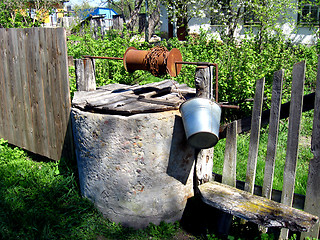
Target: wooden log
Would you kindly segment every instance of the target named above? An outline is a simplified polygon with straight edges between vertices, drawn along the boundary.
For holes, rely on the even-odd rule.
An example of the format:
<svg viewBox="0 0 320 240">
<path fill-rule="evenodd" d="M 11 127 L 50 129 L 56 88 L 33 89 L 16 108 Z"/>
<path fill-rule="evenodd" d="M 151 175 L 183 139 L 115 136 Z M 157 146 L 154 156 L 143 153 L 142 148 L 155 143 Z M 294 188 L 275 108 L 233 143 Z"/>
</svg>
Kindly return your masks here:
<svg viewBox="0 0 320 240">
<path fill-rule="evenodd" d="M 92 91 L 96 90 L 96 83 L 94 65 L 94 59 L 76 59 L 75 62 L 76 82 L 77 87 L 77 91 Z"/>
<path fill-rule="evenodd" d="M 251 194 L 245 191 L 216 182 L 209 182 L 199 186 L 199 190 L 203 201 L 209 205 L 233 215 L 266 227 L 283 227 L 288 228 L 293 231 L 308 231 L 319 221 L 318 217 L 308 213 L 271 200 Z"/>
<path fill-rule="evenodd" d="M 249 153 L 247 165 L 246 182 L 245 186 L 245 190 L 253 194 L 256 171 L 258 151 L 260 133 L 261 117 L 263 100 L 263 96 L 265 79 L 263 78 L 259 80 L 258 80 L 256 84 L 255 99 L 253 108 L 251 131 L 249 149 Z"/>
<path fill-rule="evenodd" d="M 301 61 L 303 62 L 298 63 L 293 66 L 293 72 L 291 100 L 288 132 L 287 145 L 286 157 L 283 178 L 283 188 L 281 202 L 286 205 L 291 206 L 292 204 L 294 191 L 296 172 L 297 162 L 298 156 L 299 140 L 301 121 L 302 112 L 303 94 L 304 89 L 305 73 L 306 66 L 305 61 Z M 282 229 L 281 231 L 280 238 L 287 239 L 288 235 L 288 229 Z"/>
<path fill-rule="evenodd" d="M 304 210 L 315 215 L 320 216 L 320 177 L 319 173 L 320 167 L 320 56 L 318 56 L 317 80 L 316 87 L 316 93 L 314 113 L 313 128 L 311 144 L 311 150 L 314 156 L 314 157 L 311 161 L 310 159 L 309 168 L 308 180 L 307 185 L 306 198 Z M 310 233 L 301 235 L 301 239 L 305 239 L 306 237 L 319 239 L 319 222 L 311 229 Z"/>
<path fill-rule="evenodd" d="M 264 179 L 262 193 L 263 196 L 269 199 L 271 199 L 273 181 L 275 162 L 276 153 L 278 138 L 279 125 L 280 115 L 280 111 L 281 101 L 284 70 L 280 70 L 274 73 L 273 82 L 272 93 L 270 115 L 270 120 L 268 140 L 267 149 L 266 161 L 264 175 Z"/>
<path fill-rule="evenodd" d="M 209 67 L 205 66 L 198 66 L 196 69 L 195 76 L 196 96 L 197 97 L 211 99 L 213 100 L 212 87 L 212 83 L 211 76 L 212 78 L 211 70 Z"/>
<path fill-rule="evenodd" d="M 207 149 L 203 149 L 198 152 L 196 159 L 197 158 L 195 175 L 197 180 L 197 184 L 201 184 L 210 181 L 212 177 L 213 157 L 214 147 Z M 195 76 L 196 96 L 197 97 L 205 98 L 213 100 L 212 87 L 212 76 L 210 67 L 205 67 L 201 66 L 196 68 Z"/>
<path fill-rule="evenodd" d="M 202 184 L 208 182 L 212 180 L 213 157 L 214 150 L 213 146 L 212 148 L 207 149 L 203 149 L 199 151 L 199 153 L 195 156 L 197 156 L 196 167 L 196 172 L 197 184 Z"/>
</svg>

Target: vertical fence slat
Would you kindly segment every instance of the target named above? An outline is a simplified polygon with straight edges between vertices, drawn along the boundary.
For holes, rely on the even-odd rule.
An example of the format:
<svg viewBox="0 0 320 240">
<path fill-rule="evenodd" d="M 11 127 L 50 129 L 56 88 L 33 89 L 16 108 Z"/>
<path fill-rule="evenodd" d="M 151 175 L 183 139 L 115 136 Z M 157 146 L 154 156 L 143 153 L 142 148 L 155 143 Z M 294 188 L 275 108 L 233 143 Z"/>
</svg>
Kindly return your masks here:
<svg viewBox="0 0 320 240">
<path fill-rule="evenodd" d="M 49 75 L 48 67 L 50 60 L 48 52 L 49 48 L 48 45 L 51 40 L 51 36 L 48 36 L 47 33 L 50 32 L 43 28 L 44 29 L 39 29 L 39 52 L 40 66 L 42 70 L 41 74 L 43 87 L 43 108 L 45 119 L 43 119 L 46 124 L 45 132 L 48 137 L 46 138 L 48 147 L 48 151 L 46 154 L 50 155 L 55 157 L 56 153 L 56 149 L 54 148 L 54 144 L 56 141 L 56 136 L 54 128 L 53 111 L 52 113 L 53 106 L 51 85 Z"/>
<path fill-rule="evenodd" d="M 59 138 L 59 134 L 63 131 L 62 126 L 62 109 L 59 107 L 62 105 L 61 101 L 60 86 L 59 79 L 60 81 L 59 73 L 58 73 L 60 69 L 59 63 L 56 46 L 57 44 L 57 37 L 58 37 L 56 33 L 53 29 L 50 29 L 51 48 L 48 50 L 50 54 L 51 64 L 50 62 L 51 83 L 52 97 L 52 101 L 57 103 L 53 105 L 54 119 L 54 121 L 55 125 L 53 126 L 55 130 L 57 138 L 55 143 L 56 145 L 55 147 L 57 152 L 62 147 L 61 138 Z"/>
<path fill-rule="evenodd" d="M 2 138 L 9 135 L 8 132 L 8 119 L 7 106 L 8 106 L 6 98 L 6 90 L 5 92 L 6 87 L 5 66 L 5 48 L 3 47 L 1 48 L 0 49 L 0 59 L 3 59 L 2 64 L 0 64 L 0 99 L 1 103 L 0 114 L 0 138 Z M 6 31 L 4 28 L 0 28 L 0 46 L 5 46 L 6 44 Z"/>
<path fill-rule="evenodd" d="M 19 41 L 18 36 L 21 29 L 9 29 L 9 41 L 11 45 L 10 50 L 11 54 L 8 68 L 9 67 L 11 75 L 11 80 L 13 99 L 13 105 L 11 106 L 14 111 L 14 126 L 15 142 L 18 146 L 25 147 L 25 142 L 27 142 L 26 133 L 26 129 L 24 113 L 24 99 L 23 95 L 22 82 L 21 67 L 23 67 L 20 60 L 21 56 L 19 53 Z"/>
<path fill-rule="evenodd" d="M 305 75 L 305 61 L 301 61 L 303 62 L 298 63 L 293 66 L 292 79 L 292 84 L 291 101 L 290 108 L 289 123 L 287 143 L 286 160 L 284 169 L 283 182 L 283 187 L 281 201 L 282 203 L 290 206 L 292 205 L 294 190 L 295 183 L 296 171 L 298 152 L 298 147 L 301 121 L 303 98 Z M 282 229 L 280 237 L 285 240 L 288 236 L 288 229 Z"/>
<path fill-rule="evenodd" d="M 56 127 L 58 131 L 58 136 L 61 134 L 65 135 L 64 120 L 64 109 L 60 107 L 63 106 L 64 102 L 62 100 L 62 96 L 61 89 L 63 85 L 62 85 L 61 81 L 64 81 L 61 77 L 61 63 L 60 56 L 61 52 L 60 51 L 58 42 L 60 37 L 59 33 L 56 31 L 52 31 L 52 42 L 53 46 L 52 48 L 54 67 L 55 71 L 55 76 L 54 80 L 55 82 L 53 88 L 55 92 L 55 96 L 54 97 L 55 101 L 57 101 L 59 107 L 55 108 L 55 115 Z M 57 139 L 57 150 L 59 150 L 59 155 L 61 154 L 60 149 L 61 151 L 63 147 L 63 143 L 64 139 L 60 137 L 58 138 Z"/>
<path fill-rule="evenodd" d="M 8 67 L 9 65 L 9 54 L 8 33 L 8 29 L 6 29 L 6 30 L 3 37 L 4 37 L 4 56 L 2 64 L 3 62 L 4 76 L 4 87 L 5 85 L 4 92 L 5 96 L 7 105 L 6 108 L 7 117 L 6 121 L 7 129 L 6 127 L 7 132 L 6 139 L 10 142 L 8 143 L 14 142 L 15 138 L 14 137 L 13 125 L 11 124 L 14 122 L 13 118 L 12 99 L 13 97 L 11 93 L 11 86 L 10 84 L 11 80 Z"/>
<path fill-rule="evenodd" d="M 225 151 L 224 162 L 222 178 L 222 183 L 225 184 L 235 187 L 236 185 L 236 171 L 237 151 L 237 121 L 233 122 L 227 126 L 226 140 Z"/>
<path fill-rule="evenodd" d="M 29 68 L 29 77 L 30 75 L 29 82 L 30 86 L 29 86 L 32 90 L 31 106 L 33 119 L 33 127 L 35 135 L 34 141 L 36 152 L 39 153 L 48 154 L 44 151 L 49 148 L 46 144 L 47 142 L 45 130 L 46 128 L 46 124 L 42 116 L 45 114 L 43 107 L 43 88 L 41 74 L 42 69 L 41 68 L 39 56 L 40 47 L 39 44 L 39 30 L 35 28 L 33 29 L 29 29 L 29 35 L 30 41 L 28 42 L 29 46 L 29 55 L 31 60 Z"/>
<path fill-rule="evenodd" d="M 22 146 L 20 146 L 26 149 L 34 149 L 33 134 L 31 130 L 32 128 L 31 114 L 29 110 L 30 108 L 30 89 L 27 81 L 27 74 L 26 70 L 27 66 L 27 61 L 31 60 L 30 59 L 26 59 L 26 44 L 28 44 L 27 37 L 24 29 L 19 29 L 21 30 L 17 30 L 18 44 L 18 58 L 20 67 L 21 97 L 23 102 L 22 107 L 22 113 L 20 113 L 23 118 L 23 126 L 24 130 L 23 132 L 24 138 L 24 142 Z"/>
<path fill-rule="evenodd" d="M 311 213 L 320 217 L 320 173 L 319 175 L 320 167 L 320 54 L 318 57 L 317 78 L 315 98 L 314 113 L 313 128 L 311 144 L 311 150 L 314 156 L 314 158 L 310 160 L 309 166 L 309 170 L 307 186 L 306 197 L 304 211 Z M 307 237 L 319 239 L 319 224 L 318 222 L 310 232 L 301 234 L 301 239 L 305 239 Z"/>
<path fill-rule="evenodd" d="M 262 191 L 262 196 L 267 197 L 265 198 L 271 199 L 273 181 L 275 162 L 276 153 L 278 137 L 280 114 L 281 103 L 283 79 L 284 74 L 284 70 L 280 70 L 274 73 L 273 82 L 272 93 L 269 125 L 269 129 L 267 149 L 266 160 L 264 174 L 264 179 Z"/>
<path fill-rule="evenodd" d="M 251 134 L 250 138 L 249 151 L 247 167 L 246 179 L 245 186 L 245 191 L 247 191 L 253 194 L 255 179 L 257 162 L 258 150 L 260 133 L 261 119 L 262 108 L 263 100 L 263 96 L 265 80 L 264 78 L 257 80 L 254 101 L 254 103 L 252 113 Z"/>
<path fill-rule="evenodd" d="M 66 36 L 66 32 L 64 28 L 59 28 L 56 30 L 57 34 L 57 47 L 59 59 L 60 71 L 59 70 L 60 76 L 60 90 L 61 94 L 62 122 L 62 126 L 63 132 L 59 135 L 62 137 L 61 140 L 62 145 L 61 146 L 61 152 L 59 153 L 60 157 L 64 154 L 67 154 L 71 158 L 70 152 L 72 151 L 73 145 L 71 144 L 72 140 L 72 132 L 70 116 L 71 108 L 70 90 L 69 83 L 68 61 L 67 50 Z M 94 85 L 95 83 L 95 77 L 94 79 Z"/>
</svg>

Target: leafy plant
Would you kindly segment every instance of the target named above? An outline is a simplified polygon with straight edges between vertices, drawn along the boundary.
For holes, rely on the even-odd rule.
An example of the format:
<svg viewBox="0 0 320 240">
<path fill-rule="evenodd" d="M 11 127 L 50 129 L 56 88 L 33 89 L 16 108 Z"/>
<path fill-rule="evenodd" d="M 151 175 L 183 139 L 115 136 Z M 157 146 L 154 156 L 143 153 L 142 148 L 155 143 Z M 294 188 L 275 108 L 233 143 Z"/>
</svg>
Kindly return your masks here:
<svg viewBox="0 0 320 240">
<path fill-rule="evenodd" d="M 305 59 L 307 68 L 306 75 L 305 93 L 311 93 L 315 88 L 318 46 L 312 46 L 294 45 L 282 38 L 278 36 L 271 35 L 260 45 L 253 36 L 249 36 L 240 43 L 230 42 L 224 43 L 213 38 L 211 38 L 208 32 L 202 31 L 199 36 L 189 36 L 186 42 L 180 42 L 176 38 L 168 40 L 163 40 L 160 44 L 170 50 L 173 48 L 178 48 L 182 55 L 184 61 L 199 62 L 213 62 L 218 64 L 219 70 L 219 101 L 240 105 L 240 111 L 225 111 L 224 120 L 226 122 L 249 114 L 253 103 L 246 99 L 252 99 L 254 95 L 256 80 L 264 77 L 266 81 L 264 94 L 267 99 L 264 104 L 264 108 L 270 107 L 271 92 L 274 72 L 280 69 L 285 69 L 285 78 L 283 90 L 283 102 L 290 101 L 291 90 L 292 68 L 294 64 Z M 140 50 L 146 50 L 151 48 L 151 45 L 133 40 L 116 32 L 110 31 L 105 37 L 94 40 L 89 32 L 82 34 L 72 35 L 68 37 L 68 54 L 80 59 L 82 55 L 122 57 L 127 48 L 131 46 L 135 47 Z M 103 85 L 111 83 L 139 84 L 166 79 L 168 75 L 158 78 L 153 77 L 149 72 L 137 71 L 131 74 L 125 71 L 122 61 L 110 60 L 96 60 L 96 76 L 98 85 Z M 179 75 L 173 79 L 181 83 L 185 83 L 194 88 L 194 80 L 195 66 L 191 65 L 183 65 L 182 69 Z"/>
</svg>

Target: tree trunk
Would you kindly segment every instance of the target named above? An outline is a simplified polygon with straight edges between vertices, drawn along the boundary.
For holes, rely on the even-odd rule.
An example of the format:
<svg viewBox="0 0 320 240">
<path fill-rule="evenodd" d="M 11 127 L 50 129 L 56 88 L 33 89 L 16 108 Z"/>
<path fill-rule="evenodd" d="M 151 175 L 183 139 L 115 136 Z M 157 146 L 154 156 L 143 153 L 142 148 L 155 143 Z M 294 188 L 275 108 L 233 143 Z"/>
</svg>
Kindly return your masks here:
<svg viewBox="0 0 320 240">
<path fill-rule="evenodd" d="M 135 0 L 135 5 L 134 10 L 130 13 L 130 17 L 128 22 L 127 24 L 127 28 L 129 31 L 133 31 L 134 29 L 134 27 L 137 21 L 139 13 L 141 9 L 143 0 Z"/>
<path fill-rule="evenodd" d="M 158 5 L 150 15 L 149 13 L 149 29 L 148 34 L 149 32 L 149 38 L 151 38 L 154 33 L 156 28 L 160 22 L 160 6 Z"/>
</svg>

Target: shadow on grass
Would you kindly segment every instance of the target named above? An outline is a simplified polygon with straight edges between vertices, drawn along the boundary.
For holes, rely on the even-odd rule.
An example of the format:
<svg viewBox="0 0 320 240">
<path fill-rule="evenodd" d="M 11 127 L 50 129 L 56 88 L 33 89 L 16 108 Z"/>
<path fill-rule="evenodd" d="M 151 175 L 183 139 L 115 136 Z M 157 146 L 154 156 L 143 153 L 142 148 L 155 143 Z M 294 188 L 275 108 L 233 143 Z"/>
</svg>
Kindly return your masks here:
<svg viewBox="0 0 320 240">
<path fill-rule="evenodd" d="M 176 224 L 160 224 L 160 226 L 150 225 L 146 230 L 136 230 L 125 228 L 118 224 L 113 223 L 104 218 L 94 207 L 92 203 L 81 197 L 77 183 L 75 169 L 74 165 L 62 160 L 58 162 L 54 162 L 32 156 L 35 159 L 30 159 L 30 155 L 17 148 L 10 147 L 7 143 L 2 141 L 0 144 L 0 239 L 98 239 L 141 239 L 150 239 L 150 237 L 154 237 L 158 239 L 170 239 L 180 227 Z"/>
</svg>

